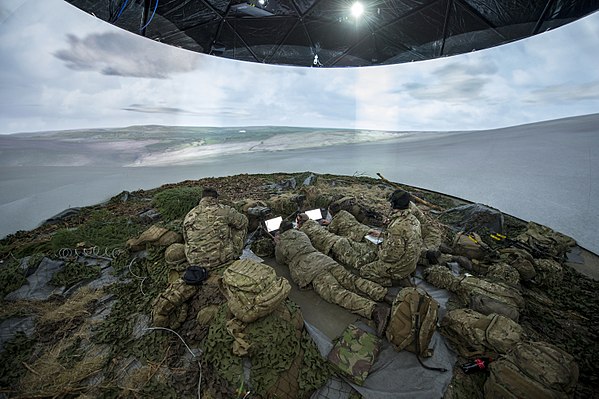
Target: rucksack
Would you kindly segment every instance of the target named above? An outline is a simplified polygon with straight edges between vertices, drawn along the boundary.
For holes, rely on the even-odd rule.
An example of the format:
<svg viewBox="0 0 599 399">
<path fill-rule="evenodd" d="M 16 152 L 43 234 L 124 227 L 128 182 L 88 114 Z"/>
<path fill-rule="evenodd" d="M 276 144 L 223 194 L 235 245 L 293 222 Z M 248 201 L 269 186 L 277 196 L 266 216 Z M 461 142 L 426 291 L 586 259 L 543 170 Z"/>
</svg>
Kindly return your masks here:
<svg viewBox="0 0 599 399">
<path fill-rule="evenodd" d="M 514 347 L 514 345 L 521 341 L 523 330 L 519 324 L 504 316 L 497 314 L 484 315 L 471 309 L 456 309 L 448 312 L 441 322 L 441 332 L 451 343 L 460 354 L 465 357 L 471 357 L 477 355 L 491 355 L 495 357 L 499 354 L 505 354 Z"/>
<path fill-rule="evenodd" d="M 386 332 L 386 336 L 388 340 L 398 351 L 405 350 L 415 353 L 418 357 L 430 357 L 433 353 L 432 349 L 429 349 L 429 345 L 437 326 L 439 303 L 421 288 L 408 287 L 402 289 L 393 302 L 390 319 Z"/>
<path fill-rule="evenodd" d="M 505 356 L 489 365 L 490 375 L 484 386 L 485 399 L 549 398 L 572 398 L 577 382 L 579 373 L 578 367 L 572 356 L 553 345 L 543 342 L 521 342 L 515 346 L 513 350 Z"/>
<path fill-rule="evenodd" d="M 289 282 L 284 278 L 278 277 L 273 267 L 247 259 L 242 259 L 234 262 L 224 271 L 220 282 L 221 290 L 227 299 L 229 308 L 235 317 L 245 323 L 250 323 L 271 313 L 287 296 L 291 288 Z"/>
</svg>

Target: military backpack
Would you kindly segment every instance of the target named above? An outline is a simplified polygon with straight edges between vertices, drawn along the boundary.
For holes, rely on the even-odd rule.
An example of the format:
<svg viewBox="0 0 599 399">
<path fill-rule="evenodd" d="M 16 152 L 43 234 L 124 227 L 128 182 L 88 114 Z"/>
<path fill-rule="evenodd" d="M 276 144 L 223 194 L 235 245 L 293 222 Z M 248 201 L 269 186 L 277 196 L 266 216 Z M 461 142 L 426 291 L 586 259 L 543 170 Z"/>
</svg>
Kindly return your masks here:
<svg viewBox="0 0 599 399">
<path fill-rule="evenodd" d="M 424 357 L 428 357 L 432 356 L 432 351 L 428 347 L 434 332 L 435 332 L 438 319 L 438 311 L 439 305 L 430 295 L 420 288 L 407 287 L 402 289 L 395 299 L 392 308 L 390 320 L 386 332 L 386 336 L 389 341 L 396 349 L 400 351 L 405 349 Z"/>
<path fill-rule="evenodd" d="M 242 259 L 234 262 L 224 271 L 220 284 L 222 292 L 227 299 L 229 308 L 236 318 L 245 323 L 250 323 L 271 313 L 287 296 L 291 288 L 289 282 L 284 278 L 277 276 L 273 268 L 267 265 L 247 259 Z"/>
<path fill-rule="evenodd" d="M 573 356 L 550 344 L 543 342 L 522 342 L 515 345 L 514 349 L 505 356 L 490 364 L 490 375 L 484 386 L 485 399 L 550 398 L 554 399 L 569 398 L 573 396 L 578 379 L 579 370 Z"/>
</svg>

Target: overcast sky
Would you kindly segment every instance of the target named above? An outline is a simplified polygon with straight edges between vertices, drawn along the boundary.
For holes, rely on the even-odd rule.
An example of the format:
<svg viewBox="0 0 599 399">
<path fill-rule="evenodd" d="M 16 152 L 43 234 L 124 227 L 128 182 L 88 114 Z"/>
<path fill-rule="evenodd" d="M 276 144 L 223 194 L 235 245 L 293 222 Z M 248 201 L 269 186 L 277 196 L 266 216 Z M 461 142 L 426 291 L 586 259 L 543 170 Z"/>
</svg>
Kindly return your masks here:
<svg viewBox="0 0 599 399">
<path fill-rule="evenodd" d="M 1 0 L 0 5 L 0 134 L 30 131 L 126 126 L 144 124 L 218 126 L 271 125 L 398 130 L 457 130 L 486 129 L 599 112 L 599 13 L 551 31 L 507 45 L 448 58 L 382 67 L 327 69 L 275 66 L 233 61 L 187 51 L 155 42 L 124 31 L 84 13 L 62 0 Z"/>
</svg>

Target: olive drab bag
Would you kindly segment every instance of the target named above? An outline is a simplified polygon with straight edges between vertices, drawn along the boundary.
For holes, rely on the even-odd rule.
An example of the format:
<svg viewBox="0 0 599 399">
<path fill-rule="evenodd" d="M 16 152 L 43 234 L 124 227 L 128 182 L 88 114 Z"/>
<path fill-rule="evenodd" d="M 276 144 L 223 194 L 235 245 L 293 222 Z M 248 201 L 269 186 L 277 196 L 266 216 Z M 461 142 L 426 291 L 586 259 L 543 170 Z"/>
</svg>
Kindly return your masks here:
<svg viewBox="0 0 599 399">
<path fill-rule="evenodd" d="M 496 314 L 485 315 L 470 309 L 456 309 L 448 312 L 441 322 L 441 334 L 446 337 L 452 345 L 462 356 L 467 357 L 486 355 L 491 355 L 495 358 L 499 354 L 505 354 L 521 341 L 523 333 L 522 327 L 514 321 L 502 315 Z"/>
<path fill-rule="evenodd" d="M 390 343 L 399 351 L 406 349 L 407 350 L 423 357 L 428 357 L 432 356 L 432 351 L 429 347 L 430 342 L 437 326 L 439 305 L 427 292 L 420 288 L 408 287 L 402 289 L 393 302 L 390 319 L 386 332 L 386 336 Z"/>
<path fill-rule="evenodd" d="M 490 364 L 489 368 L 490 374 L 484 385 L 485 399 L 506 399 L 537 398 L 564 399 L 573 397 L 579 374 L 578 366 L 571 355 L 553 345 L 543 342 L 520 342 L 507 355 Z"/>
<path fill-rule="evenodd" d="M 247 259 L 242 259 L 234 262 L 224 271 L 220 282 L 221 290 L 227 299 L 229 308 L 235 317 L 245 323 L 250 323 L 271 313 L 287 296 L 291 288 L 289 282 L 284 278 L 277 276 L 273 268 L 267 265 Z"/>
</svg>

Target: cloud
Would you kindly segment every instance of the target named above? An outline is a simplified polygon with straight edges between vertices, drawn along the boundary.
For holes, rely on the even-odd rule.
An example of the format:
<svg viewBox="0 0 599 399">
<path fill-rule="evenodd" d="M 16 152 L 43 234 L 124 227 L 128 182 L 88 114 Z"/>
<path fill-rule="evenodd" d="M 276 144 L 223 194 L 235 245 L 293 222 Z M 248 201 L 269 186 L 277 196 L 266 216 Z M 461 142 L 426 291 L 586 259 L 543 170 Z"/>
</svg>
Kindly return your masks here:
<svg viewBox="0 0 599 399">
<path fill-rule="evenodd" d="M 176 107 L 171 107 L 159 106 L 144 104 L 132 104 L 127 107 L 120 108 L 123 110 L 134 112 L 153 114 L 185 115 L 190 116 L 223 116 L 232 117 L 249 116 L 248 112 L 243 110 L 230 107 L 208 108 L 202 108 L 204 109 L 194 111 Z"/>
<path fill-rule="evenodd" d="M 159 44 L 149 40 L 131 40 L 129 34 L 117 32 L 88 34 L 84 39 L 71 34 L 67 35 L 69 48 L 56 51 L 53 56 L 63 61 L 68 68 L 77 71 L 95 71 L 104 75 L 145 78 L 165 79 L 173 74 L 188 72 L 196 70 L 199 58 L 196 54 L 182 51 Z M 159 52 L 152 44 L 160 46 Z"/>
<path fill-rule="evenodd" d="M 525 97 L 524 101 L 530 103 L 541 103 L 545 104 L 550 103 L 569 103 L 575 101 L 577 102 L 587 100 L 599 100 L 599 81 L 595 81 L 576 85 L 569 83 L 548 86 L 540 89 L 533 90 L 530 94 Z"/>
</svg>

